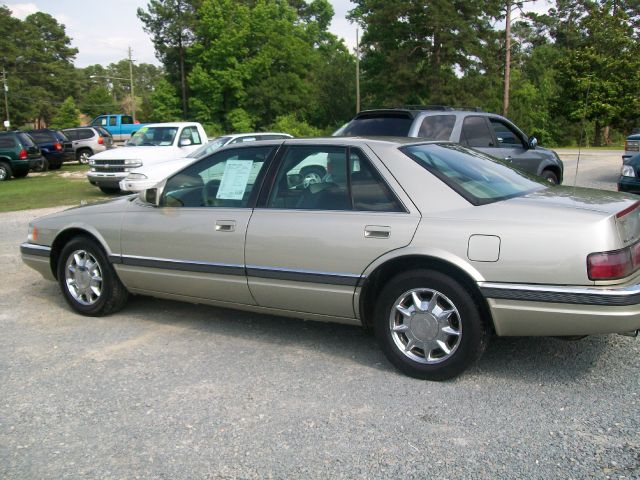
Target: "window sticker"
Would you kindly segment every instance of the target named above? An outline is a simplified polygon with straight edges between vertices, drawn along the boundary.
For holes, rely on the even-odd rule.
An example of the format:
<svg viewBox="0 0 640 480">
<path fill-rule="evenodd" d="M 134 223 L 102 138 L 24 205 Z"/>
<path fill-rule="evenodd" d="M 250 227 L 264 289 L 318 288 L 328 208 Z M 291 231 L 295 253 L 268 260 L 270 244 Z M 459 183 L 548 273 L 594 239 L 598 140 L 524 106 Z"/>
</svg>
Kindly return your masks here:
<svg viewBox="0 0 640 480">
<path fill-rule="evenodd" d="M 222 180 L 219 187 L 216 197 L 217 199 L 236 200 L 242 200 L 247 186 L 252 169 L 253 161 L 249 160 L 227 160 Z"/>
</svg>

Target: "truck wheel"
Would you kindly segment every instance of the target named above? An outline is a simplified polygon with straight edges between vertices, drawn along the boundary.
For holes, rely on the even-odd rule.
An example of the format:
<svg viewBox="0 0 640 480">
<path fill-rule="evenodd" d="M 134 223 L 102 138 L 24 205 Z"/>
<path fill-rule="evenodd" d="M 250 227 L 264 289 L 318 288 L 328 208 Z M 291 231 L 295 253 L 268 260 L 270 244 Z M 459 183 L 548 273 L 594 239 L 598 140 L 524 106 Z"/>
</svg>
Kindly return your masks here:
<svg viewBox="0 0 640 480">
<path fill-rule="evenodd" d="M 6 163 L 2 162 L 1 164 L 0 162 L 0 181 L 5 181 L 10 179 L 12 175 L 12 173 L 10 165 Z"/>
<path fill-rule="evenodd" d="M 101 186 L 99 187 L 102 192 L 106 194 L 116 194 L 121 192 L 119 191 L 121 191 L 119 187 L 107 187 Z"/>
</svg>

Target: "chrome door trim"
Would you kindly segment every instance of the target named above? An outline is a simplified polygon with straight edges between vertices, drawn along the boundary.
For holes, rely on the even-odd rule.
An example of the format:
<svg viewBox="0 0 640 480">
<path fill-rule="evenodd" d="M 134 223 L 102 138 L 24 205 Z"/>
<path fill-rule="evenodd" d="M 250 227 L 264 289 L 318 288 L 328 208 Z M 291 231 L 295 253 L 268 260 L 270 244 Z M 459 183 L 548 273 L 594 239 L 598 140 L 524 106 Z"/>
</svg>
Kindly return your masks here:
<svg viewBox="0 0 640 480">
<path fill-rule="evenodd" d="M 51 247 L 40 245 L 28 243 L 21 243 L 20 248 L 21 254 L 25 254 L 32 255 L 36 256 L 49 257 L 51 253 Z"/>
<path fill-rule="evenodd" d="M 325 284 L 349 286 L 356 286 L 362 277 L 358 274 L 353 274 L 329 272 L 313 271 L 280 268 L 251 265 L 247 265 L 246 270 L 249 277 L 263 278 Z"/>
<path fill-rule="evenodd" d="M 245 276 L 245 270 L 243 265 L 207 262 L 191 261 L 172 259 L 149 257 L 130 255 L 122 255 L 120 263 L 125 265 L 143 267 L 196 272 Z"/>
</svg>

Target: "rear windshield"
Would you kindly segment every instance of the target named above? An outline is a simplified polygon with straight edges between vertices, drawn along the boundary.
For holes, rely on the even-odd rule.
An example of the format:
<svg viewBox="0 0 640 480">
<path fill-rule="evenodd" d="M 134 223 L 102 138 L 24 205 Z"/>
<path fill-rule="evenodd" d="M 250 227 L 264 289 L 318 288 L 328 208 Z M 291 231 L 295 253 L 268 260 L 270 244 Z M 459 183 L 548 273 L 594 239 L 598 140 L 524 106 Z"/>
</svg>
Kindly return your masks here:
<svg viewBox="0 0 640 480">
<path fill-rule="evenodd" d="M 392 136 L 407 137 L 411 126 L 413 122 L 413 118 L 405 114 L 391 114 L 380 114 L 360 117 L 353 120 L 336 132 L 335 131 L 334 136 Z"/>
<path fill-rule="evenodd" d="M 186 156 L 189 158 L 200 158 L 208 155 L 218 149 L 227 144 L 232 137 L 224 136 L 222 137 L 218 137 L 210 141 L 206 144 Z"/>
<path fill-rule="evenodd" d="M 97 126 L 99 127 L 94 127 L 99 133 L 101 136 L 106 137 L 111 137 L 111 135 L 107 130 L 102 127 L 101 127 Z"/>
<path fill-rule="evenodd" d="M 425 144 L 403 147 L 399 149 L 424 168 L 439 178 L 471 203 L 475 205 L 481 205 L 524 195 L 539 190 L 549 188 L 544 180 L 538 180 L 498 160 L 471 149 L 455 144 Z"/>
<path fill-rule="evenodd" d="M 54 141 L 55 139 L 52 133 L 50 132 L 44 131 L 40 131 L 42 132 L 29 132 L 29 133 L 34 140 L 39 143 L 48 143 Z"/>
<path fill-rule="evenodd" d="M 60 131 L 56 131 L 55 133 L 58 140 L 60 140 L 64 142 L 69 142 L 70 140 L 64 132 Z"/>
</svg>

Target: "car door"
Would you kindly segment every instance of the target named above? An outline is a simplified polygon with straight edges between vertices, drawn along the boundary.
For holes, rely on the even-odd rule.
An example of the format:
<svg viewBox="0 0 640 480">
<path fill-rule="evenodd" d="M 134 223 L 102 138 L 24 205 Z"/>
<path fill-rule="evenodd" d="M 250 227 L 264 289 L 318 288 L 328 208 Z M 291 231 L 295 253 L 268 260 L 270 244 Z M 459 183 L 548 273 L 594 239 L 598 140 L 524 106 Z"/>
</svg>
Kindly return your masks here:
<svg viewBox="0 0 640 480">
<path fill-rule="evenodd" d="M 356 287 L 361 279 L 361 274 L 372 261 L 389 251 L 405 246 L 411 241 L 421 216 L 407 198 L 395 193 L 389 182 L 394 182 L 380 162 L 371 155 L 366 155 L 362 149 L 321 145 L 294 145 L 288 147 L 281 157 L 269 194 L 262 195 L 251 219 L 247 233 L 246 248 L 247 273 L 250 290 L 259 305 L 268 307 L 351 319 L 355 317 L 353 300 Z M 326 167 L 326 175 L 320 180 L 301 174 L 301 165 L 309 166 L 310 158 L 317 162 L 318 169 Z M 396 192 L 401 191 L 395 183 Z"/>
<path fill-rule="evenodd" d="M 495 146 L 487 148 L 481 150 L 495 157 L 508 161 L 517 167 L 537 175 L 540 161 L 535 154 L 535 151 L 528 148 L 522 133 L 517 130 L 514 126 L 497 118 L 488 118 L 489 125 L 496 140 Z"/>
<path fill-rule="evenodd" d="M 180 149 L 184 154 L 185 156 L 201 147 L 202 141 L 200 134 L 196 126 L 187 126 L 182 129 L 179 136 L 178 145 Z"/>
<path fill-rule="evenodd" d="M 119 269 L 130 288 L 197 298 L 244 304 L 255 304 L 248 288 L 245 272 L 244 240 L 258 185 L 261 181 L 266 163 L 276 147 L 272 146 L 237 148 L 215 153 L 191 165 L 169 178 L 165 183 L 158 206 L 153 206 L 135 199 L 124 216 L 121 238 L 122 265 Z"/>
</svg>

